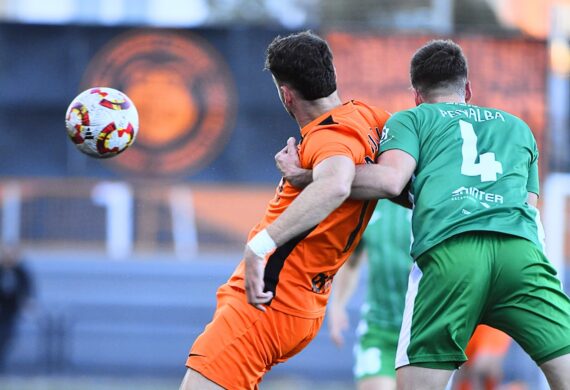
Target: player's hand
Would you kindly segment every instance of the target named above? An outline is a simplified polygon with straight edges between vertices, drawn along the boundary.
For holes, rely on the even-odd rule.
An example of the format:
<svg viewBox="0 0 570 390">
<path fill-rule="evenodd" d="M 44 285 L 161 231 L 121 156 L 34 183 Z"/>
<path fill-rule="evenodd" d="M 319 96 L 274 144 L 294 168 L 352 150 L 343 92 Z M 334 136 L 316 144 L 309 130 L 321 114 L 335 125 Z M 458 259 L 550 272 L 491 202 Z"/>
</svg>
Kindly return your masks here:
<svg viewBox="0 0 570 390">
<path fill-rule="evenodd" d="M 244 253 L 245 269 L 245 286 L 247 299 L 248 303 L 255 307 L 255 308 L 264 312 L 267 310 L 263 305 L 271 301 L 273 294 L 272 292 L 264 292 L 264 282 L 263 278 L 264 274 L 264 259 L 259 257 L 246 245 Z"/>
<path fill-rule="evenodd" d="M 312 182 L 312 170 L 302 169 L 299 157 L 295 137 L 290 137 L 287 141 L 287 143 L 285 147 L 275 155 L 275 160 L 277 168 L 285 179 L 294 186 L 302 189 Z"/>
<path fill-rule="evenodd" d="M 344 307 L 330 307 L 328 313 L 328 323 L 329 333 L 332 340 L 338 347 L 342 347 L 344 345 L 344 341 L 343 332 L 348 329 L 349 325 L 349 319 L 347 311 Z"/>
</svg>

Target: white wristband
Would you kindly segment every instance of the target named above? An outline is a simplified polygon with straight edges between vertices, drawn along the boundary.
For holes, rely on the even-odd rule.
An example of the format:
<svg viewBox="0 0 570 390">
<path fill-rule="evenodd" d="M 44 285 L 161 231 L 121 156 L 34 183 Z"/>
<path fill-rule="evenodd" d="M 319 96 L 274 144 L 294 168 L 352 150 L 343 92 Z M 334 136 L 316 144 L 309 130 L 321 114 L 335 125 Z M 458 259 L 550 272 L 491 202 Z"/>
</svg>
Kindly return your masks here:
<svg viewBox="0 0 570 390">
<path fill-rule="evenodd" d="M 274 241 L 269 234 L 266 229 L 263 229 L 254 236 L 247 244 L 252 251 L 259 257 L 263 258 L 272 251 L 276 249 L 276 245 Z"/>
</svg>

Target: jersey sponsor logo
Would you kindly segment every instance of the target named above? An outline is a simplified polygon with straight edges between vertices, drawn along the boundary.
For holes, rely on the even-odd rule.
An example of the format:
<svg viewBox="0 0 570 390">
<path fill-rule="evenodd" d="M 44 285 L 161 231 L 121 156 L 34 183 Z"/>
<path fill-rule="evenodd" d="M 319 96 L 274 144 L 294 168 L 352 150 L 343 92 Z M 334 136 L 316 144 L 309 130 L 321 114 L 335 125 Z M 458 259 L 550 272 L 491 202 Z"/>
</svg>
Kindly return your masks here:
<svg viewBox="0 0 570 390">
<path fill-rule="evenodd" d="M 332 282 L 334 275 L 325 273 L 320 273 L 316 275 L 316 276 L 312 278 L 312 291 L 318 294 L 325 294 L 329 292 L 332 285 Z"/>
<path fill-rule="evenodd" d="M 387 126 L 383 126 L 385 127 L 383 128 L 380 140 L 380 145 L 382 145 L 389 141 L 393 139 L 393 137 L 394 136 L 390 135 L 390 130 Z"/>
<path fill-rule="evenodd" d="M 470 206 L 462 209 L 462 213 L 467 215 L 471 214 L 474 210 L 476 208 L 482 207 L 487 209 L 491 207 L 491 204 L 503 204 L 504 200 L 503 196 L 501 195 L 483 191 L 475 187 L 468 187 L 462 186 L 452 192 L 451 197 L 452 201 L 468 200 Z"/>
<path fill-rule="evenodd" d="M 439 109 L 440 114 L 445 118 L 454 118 L 459 116 L 463 116 L 476 122 L 482 122 L 499 119 L 505 123 L 505 119 L 501 112 L 487 110 L 475 107 L 465 107 L 465 108 L 450 110 L 445 110 Z"/>
<path fill-rule="evenodd" d="M 368 143 L 372 152 L 372 156 L 365 156 L 365 164 L 371 164 L 375 163 L 375 162 L 378 157 L 380 148 L 381 136 L 382 133 L 378 127 L 370 127 L 368 133 L 367 137 L 368 139 Z"/>
</svg>

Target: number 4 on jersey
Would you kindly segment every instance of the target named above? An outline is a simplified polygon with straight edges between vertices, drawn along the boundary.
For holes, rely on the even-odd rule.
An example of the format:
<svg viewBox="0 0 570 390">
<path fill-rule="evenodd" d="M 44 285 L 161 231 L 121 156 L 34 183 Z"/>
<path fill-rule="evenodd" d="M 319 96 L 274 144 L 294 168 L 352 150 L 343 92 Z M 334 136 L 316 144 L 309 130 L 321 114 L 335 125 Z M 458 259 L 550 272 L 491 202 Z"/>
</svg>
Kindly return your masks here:
<svg viewBox="0 0 570 390">
<path fill-rule="evenodd" d="M 462 153 L 462 159 L 461 174 L 468 176 L 480 176 L 482 182 L 497 181 L 497 174 L 503 174 L 502 164 L 495 159 L 495 153 L 489 152 L 479 155 L 477 149 L 477 136 L 471 123 L 461 120 L 459 121 L 461 134 L 463 140 Z M 476 162 L 478 157 L 479 163 Z"/>
</svg>

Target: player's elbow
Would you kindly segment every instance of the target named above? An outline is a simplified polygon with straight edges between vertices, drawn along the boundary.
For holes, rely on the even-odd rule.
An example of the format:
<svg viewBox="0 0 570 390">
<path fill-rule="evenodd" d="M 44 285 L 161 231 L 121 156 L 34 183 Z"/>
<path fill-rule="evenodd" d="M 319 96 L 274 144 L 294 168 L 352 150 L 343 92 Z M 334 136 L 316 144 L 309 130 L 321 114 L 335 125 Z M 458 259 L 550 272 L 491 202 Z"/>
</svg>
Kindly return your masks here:
<svg viewBox="0 0 570 390">
<path fill-rule="evenodd" d="M 342 182 L 336 182 L 331 184 L 329 188 L 329 192 L 330 196 L 334 199 L 340 204 L 350 196 L 351 190 L 351 183 L 349 182 L 346 183 Z"/>
<path fill-rule="evenodd" d="M 400 175 L 393 175 L 386 183 L 384 187 L 385 197 L 388 198 L 393 198 L 399 196 L 406 187 L 408 181 L 404 181 Z"/>
</svg>

